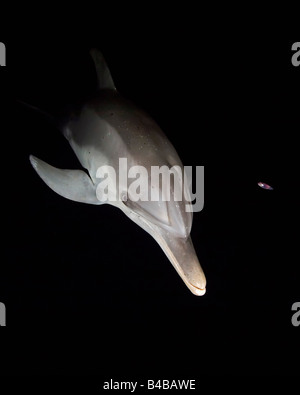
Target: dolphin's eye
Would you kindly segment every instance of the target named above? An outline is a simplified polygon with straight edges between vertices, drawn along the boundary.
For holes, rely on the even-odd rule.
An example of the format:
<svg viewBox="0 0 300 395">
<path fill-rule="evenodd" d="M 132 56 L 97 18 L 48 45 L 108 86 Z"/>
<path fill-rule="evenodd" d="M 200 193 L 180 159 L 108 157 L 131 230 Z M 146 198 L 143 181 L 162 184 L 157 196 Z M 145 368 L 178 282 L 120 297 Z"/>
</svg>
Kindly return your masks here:
<svg viewBox="0 0 300 395">
<path fill-rule="evenodd" d="M 127 192 L 123 191 L 120 196 L 120 200 L 123 202 L 127 202 L 128 199 Z"/>
</svg>

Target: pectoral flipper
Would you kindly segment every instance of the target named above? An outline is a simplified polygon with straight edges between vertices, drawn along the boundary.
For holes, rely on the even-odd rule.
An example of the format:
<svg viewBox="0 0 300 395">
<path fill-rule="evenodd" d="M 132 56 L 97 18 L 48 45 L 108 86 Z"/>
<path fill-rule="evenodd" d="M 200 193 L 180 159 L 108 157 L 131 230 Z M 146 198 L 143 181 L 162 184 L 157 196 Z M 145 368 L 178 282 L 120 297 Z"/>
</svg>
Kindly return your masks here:
<svg viewBox="0 0 300 395">
<path fill-rule="evenodd" d="M 33 167 L 45 183 L 54 191 L 65 198 L 78 202 L 93 204 L 101 204 L 96 195 L 96 188 L 88 174 L 81 170 L 58 169 L 33 156 L 30 156 L 30 161 Z"/>
</svg>

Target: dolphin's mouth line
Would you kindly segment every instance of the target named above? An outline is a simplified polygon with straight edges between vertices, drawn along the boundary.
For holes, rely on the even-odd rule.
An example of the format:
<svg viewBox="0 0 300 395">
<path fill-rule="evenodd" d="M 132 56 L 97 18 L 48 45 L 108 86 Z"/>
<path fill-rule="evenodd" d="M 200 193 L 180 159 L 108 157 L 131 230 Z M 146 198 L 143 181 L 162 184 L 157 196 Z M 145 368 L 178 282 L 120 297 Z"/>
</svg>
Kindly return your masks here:
<svg viewBox="0 0 300 395">
<path fill-rule="evenodd" d="M 197 289 L 202 290 L 200 291 L 205 291 L 206 289 L 206 287 L 202 288 L 198 287 L 195 285 L 191 283 L 190 282 L 191 286 L 192 286 Z"/>
<path fill-rule="evenodd" d="M 189 282 L 185 281 L 186 280 L 182 278 L 185 283 L 190 290 L 193 294 L 199 296 L 203 296 L 206 292 L 206 286 L 205 288 L 201 288 L 196 286 L 193 284 Z"/>
<path fill-rule="evenodd" d="M 202 288 L 199 287 L 188 281 L 186 277 L 181 276 L 182 279 L 187 286 L 190 290 L 193 293 L 197 292 L 196 294 L 197 295 L 204 295 L 206 292 L 206 287 Z M 198 293 L 197 291 L 198 291 L 200 292 Z"/>
</svg>

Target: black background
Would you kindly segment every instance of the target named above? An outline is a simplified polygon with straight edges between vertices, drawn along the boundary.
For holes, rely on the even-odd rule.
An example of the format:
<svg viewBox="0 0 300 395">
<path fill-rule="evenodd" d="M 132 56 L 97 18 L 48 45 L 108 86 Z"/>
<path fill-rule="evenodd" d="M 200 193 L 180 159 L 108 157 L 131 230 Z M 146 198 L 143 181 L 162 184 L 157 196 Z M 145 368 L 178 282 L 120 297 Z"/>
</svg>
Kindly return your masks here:
<svg viewBox="0 0 300 395">
<path fill-rule="evenodd" d="M 146 6 L 135 13 L 116 11 L 107 18 L 99 11 L 99 15 L 87 14 L 75 20 L 68 14 L 62 23 L 46 9 L 36 17 L 10 16 L 12 24 L 1 32 L 0 40 L 7 46 L 7 66 L 0 69 L 1 86 L 2 252 L 0 279 L 0 299 L 7 307 L 7 328 L 1 330 L 3 373 L 13 375 L 59 375 L 69 377 L 70 384 L 83 375 L 94 376 L 99 387 L 108 379 L 137 380 L 143 378 L 197 378 L 224 375 L 299 375 L 299 329 L 291 325 L 292 303 L 300 301 L 299 278 L 299 256 L 292 253 L 297 246 L 298 166 L 298 148 L 300 69 L 291 65 L 291 46 L 300 36 L 283 27 L 283 20 L 245 18 L 244 12 L 230 20 L 219 14 L 219 19 L 189 10 L 184 14 L 149 10 Z M 207 293 L 202 297 L 192 296 L 155 241 L 114 207 L 79 204 L 59 197 L 43 183 L 31 167 L 28 158 L 31 153 L 55 166 L 63 168 L 81 168 L 78 161 L 64 137 L 39 114 L 22 107 L 16 100 L 23 100 L 52 113 L 59 113 L 62 108 L 93 90 L 96 83 L 94 68 L 88 52 L 91 47 L 98 47 L 104 54 L 118 90 L 150 113 L 173 143 L 185 165 L 205 165 L 205 203 L 203 211 L 194 215 L 192 237 L 198 256 L 207 278 Z M 263 190 L 256 185 L 260 181 L 273 185 L 274 191 Z"/>
</svg>

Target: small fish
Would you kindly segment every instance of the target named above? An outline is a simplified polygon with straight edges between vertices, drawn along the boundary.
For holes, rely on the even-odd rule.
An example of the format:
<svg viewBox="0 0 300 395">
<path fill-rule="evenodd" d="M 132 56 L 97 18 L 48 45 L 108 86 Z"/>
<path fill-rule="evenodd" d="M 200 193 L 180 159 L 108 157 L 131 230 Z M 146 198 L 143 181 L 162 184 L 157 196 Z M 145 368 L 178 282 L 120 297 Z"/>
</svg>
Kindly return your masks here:
<svg viewBox="0 0 300 395">
<path fill-rule="evenodd" d="M 265 183 L 261 182 L 258 182 L 258 186 L 264 189 L 269 190 L 273 190 L 273 188 L 269 185 Z"/>
</svg>

